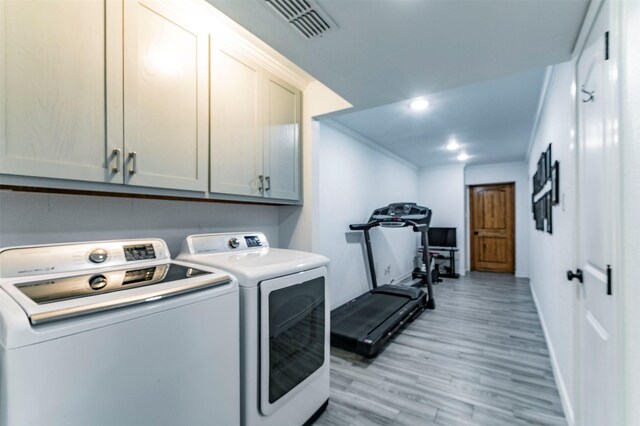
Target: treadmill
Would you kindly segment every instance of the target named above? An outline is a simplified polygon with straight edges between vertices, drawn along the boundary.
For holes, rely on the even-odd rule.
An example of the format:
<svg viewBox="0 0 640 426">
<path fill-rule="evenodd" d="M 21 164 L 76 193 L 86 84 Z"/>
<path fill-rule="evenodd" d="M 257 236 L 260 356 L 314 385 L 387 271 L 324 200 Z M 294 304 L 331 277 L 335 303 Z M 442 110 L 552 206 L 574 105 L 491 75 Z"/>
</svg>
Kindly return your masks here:
<svg viewBox="0 0 640 426">
<path fill-rule="evenodd" d="M 420 232 L 423 247 L 422 260 L 424 265 L 430 265 L 427 233 L 431 218 L 431 209 L 412 203 L 394 203 L 375 210 L 367 223 L 350 225 L 350 229 L 364 232 L 367 255 L 372 284 L 371 290 L 337 308 L 331 312 L 331 345 L 367 357 L 374 357 L 388 339 L 404 325 L 417 317 L 426 309 L 435 309 L 435 301 L 433 296 L 430 267 L 426 266 L 425 271 L 417 269 L 412 272 L 413 281 L 408 285 L 377 285 L 377 281 L 370 238 L 370 230 L 378 226 L 397 228 L 411 227 L 414 232 Z"/>
</svg>

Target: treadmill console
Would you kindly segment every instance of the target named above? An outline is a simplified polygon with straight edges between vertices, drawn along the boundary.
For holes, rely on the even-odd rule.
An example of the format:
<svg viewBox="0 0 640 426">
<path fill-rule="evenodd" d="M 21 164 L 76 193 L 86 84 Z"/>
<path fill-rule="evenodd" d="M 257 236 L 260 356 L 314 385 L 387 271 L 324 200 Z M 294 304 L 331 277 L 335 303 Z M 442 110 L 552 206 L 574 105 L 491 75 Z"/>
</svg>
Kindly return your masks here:
<svg viewBox="0 0 640 426">
<path fill-rule="evenodd" d="M 422 224 L 429 225 L 431 217 L 431 211 L 428 207 L 419 206 L 415 203 L 394 203 L 387 206 L 375 209 L 368 222 L 376 221 L 382 226 L 407 226 L 407 220 L 417 224 Z"/>
</svg>

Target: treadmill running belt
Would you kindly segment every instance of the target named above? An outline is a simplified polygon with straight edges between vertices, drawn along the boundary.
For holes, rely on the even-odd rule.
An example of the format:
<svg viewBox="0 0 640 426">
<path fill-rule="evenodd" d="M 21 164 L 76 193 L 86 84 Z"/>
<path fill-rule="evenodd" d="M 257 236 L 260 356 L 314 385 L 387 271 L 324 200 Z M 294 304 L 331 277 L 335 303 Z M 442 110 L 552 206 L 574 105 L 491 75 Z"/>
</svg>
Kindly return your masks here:
<svg viewBox="0 0 640 426">
<path fill-rule="evenodd" d="M 376 294 L 366 293 L 364 297 L 356 304 L 351 305 L 346 315 L 340 315 L 337 311 L 335 316 L 332 316 L 332 332 L 343 336 L 361 340 L 370 334 L 390 317 L 399 311 L 407 302 L 411 300 L 409 297 L 402 297 L 381 293 Z"/>
<path fill-rule="evenodd" d="M 354 352 L 367 357 L 375 356 L 389 338 L 401 327 L 418 316 L 427 306 L 428 299 L 426 293 L 420 290 L 406 291 L 396 286 L 382 286 L 376 289 L 364 294 L 332 311 L 331 316 L 331 346 Z"/>
</svg>

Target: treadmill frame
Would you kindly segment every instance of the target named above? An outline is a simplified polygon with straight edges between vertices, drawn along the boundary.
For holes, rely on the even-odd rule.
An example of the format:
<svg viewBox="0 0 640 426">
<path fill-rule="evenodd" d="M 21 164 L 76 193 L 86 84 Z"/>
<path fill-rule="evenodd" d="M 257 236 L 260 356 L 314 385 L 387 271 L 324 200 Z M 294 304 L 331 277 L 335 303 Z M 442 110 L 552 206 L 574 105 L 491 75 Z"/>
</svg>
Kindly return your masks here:
<svg viewBox="0 0 640 426">
<path fill-rule="evenodd" d="M 420 278 L 420 281 L 410 286 L 386 285 L 378 286 L 371 242 L 370 229 L 379 226 L 399 228 L 412 226 L 413 232 L 421 232 L 421 241 L 424 248 L 422 258 L 424 264 L 430 266 L 430 256 L 428 248 L 428 237 L 427 233 L 431 217 L 431 210 L 427 209 L 427 214 L 422 224 L 412 220 L 395 219 L 391 221 L 372 218 L 367 224 L 350 224 L 350 230 L 360 230 L 364 232 L 368 263 L 373 288 L 369 291 L 333 310 L 331 314 L 333 324 L 339 324 L 361 305 L 364 306 L 365 300 L 381 293 L 408 299 L 401 307 L 382 321 L 365 335 L 357 336 L 347 333 L 334 332 L 333 325 L 331 332 L 331 345 L 349 351 L 368 357 L 374 357 L 390 337 L 400 330 L 403 326 L 417 318 L 425 309 L 435 309 L 435 301 L 433 294 L 430 269 L 428 266 L 425 272 L 419 271 L 412 271 L 412 278 Z M 427 287 L 427 293 L 416 287 Z M 396 203 L 388 207 L 400 204 L 407 204 L 416 205 L 413 203 Z"/>
</svg>

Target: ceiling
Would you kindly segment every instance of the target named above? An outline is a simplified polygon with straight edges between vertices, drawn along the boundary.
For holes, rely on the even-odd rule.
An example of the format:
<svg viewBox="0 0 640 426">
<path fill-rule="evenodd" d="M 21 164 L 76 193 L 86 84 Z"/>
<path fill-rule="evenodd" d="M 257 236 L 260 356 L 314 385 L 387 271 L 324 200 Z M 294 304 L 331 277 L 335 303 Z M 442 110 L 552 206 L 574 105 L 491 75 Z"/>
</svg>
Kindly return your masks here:
<svg viewBox="0 0 640 426">
<path fill-rule="evenodd" d="M 463 151 L 469 155 L 466 164 L 484 164 L 524 160 L 536 114 L 539 96 L 545 75 L 544 68 L 539 69 L 433 94 L 426 97 L 431 105 L 426 110 L 413 112 L 408 106 L 410 102 L 404 101 L 334 117 L 332 119 L 419 167 L 430 167 L 457 163 L 456 157 Z M 461 146 L 458 151 L 449 151 L 444 147 L 453 136 Z"/>
<path fill-rule="evenodd" d="M 329 31 L 319 38 L 305 39 L 261 0 L 207 0 L 213 5 L 355 106 L 351 110 L 332 116 L 334 120 L 421 167 L 456 163 L 455 156 L 443 148 L 450 136 L 455 135 L 470 155 L 468 164 L 477 164 L 524 160 L 544 76 L 544 67 L 569 60 L 590 0 L 315 0 L 337 25 L 339 29 Z M 411 114 L 407 107 L 408 100 L 423 95 L 432 103 L 425 114 Z"/>
</svg>

